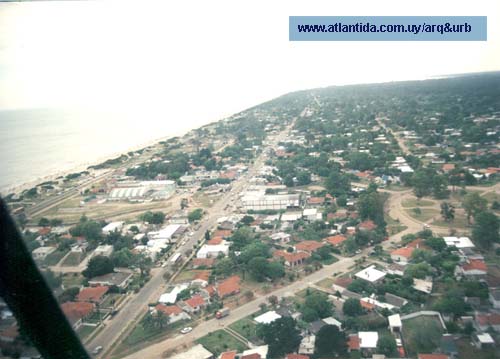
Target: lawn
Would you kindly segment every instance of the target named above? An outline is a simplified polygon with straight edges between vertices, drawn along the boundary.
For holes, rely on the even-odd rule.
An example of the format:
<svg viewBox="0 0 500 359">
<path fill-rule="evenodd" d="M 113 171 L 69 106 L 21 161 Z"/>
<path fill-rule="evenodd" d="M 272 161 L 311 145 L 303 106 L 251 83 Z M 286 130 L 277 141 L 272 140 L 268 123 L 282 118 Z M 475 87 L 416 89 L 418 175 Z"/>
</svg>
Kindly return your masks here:
<svg viewBox="0 0 500 359">
<path fill-rule="evenodd" d="M 62 283 L 64 286 L 66 288 L 78 286 L 78 287 L 81 286 L 84 279 L 82 275 L 78 273 L 69 273 L 62 276 Z"/>
<path fill-rule="evenodd" d="M 207 350 L 211 352 L 217 357 L 221 353 L 225 351 L 234 350 L 241 352 L 247 349 L 248 347 L 240 341 L 225 331 L 223 330 L 218 330 L 209 334 L 197 340 L 196 342 L 203 345 Z"/>
<path fill-rule="evenodd" d="M 44 262 L 47 266 L 51 266 L 55 265 L 68 253 L 69 249 L 68 250 L 62 251 L 57 250 L 50 254 L 45 258 Z"/>
<path fill-rule="evenodd" d="M 465 215 L 464 215 L 460 213 L 455 213 L 455 217 L 453 221 L 449 222 L 445 222 L 441 217 L 433 221 L 432 224 L 438 226 L 447 227 L 460 228 L 464 228 L 464 229 L 468 227 L 468 223 Z"/>
<path fill-rule="evenodd" d="M 191 281 L 195 278 L 195 276 L 198 271 L 192 270 L 183 270 L 175 279 L 175 283 L 179 283 Z"/>
<path fill-rule="evenodd" d="M 73 252 L 68 255 L 62 264 L 62 266 L 76 266 L 80 264 L 84 257 L 84 255 L 83 253 Z"/>
<path fill-rule="evenodd" d="M 482 197 L 487 199 L 490 204 L 495 201 L 500 201 L 500 195 L 493 191 L 492 191 L 483 195 Z"/>
<path fill-rule="evenodd" d="M 316 285 L 323 288 L 330 289 L 331 291 L 333 285 L 335 281 L 334 278 L 328 277 L 317 282 Z"/>
<path fill-rule="evenodd" d="M 248 341 L 255 342 L 257 338 L 256 333 L 256 324 L 254 321 L 247 317 L 239 320 L 230 325 L 229 327 L 247 339 Z"/>
<path fill-rule="evenodd" d="M 425 209 L 421 209 L 421 213 L 417 214 L 418 213 L 415 213 L 413 209 L 406 209 L 406 213 L 413 218 L 419 221 L 425 222 L 429 220 L 435 216 L 439 214 L 439 210 L 435 209 L 429 209 L 423 208 Z"/>
<path fill-rule="evenodd" d="M 402 202 L 402 206 L 406 208 L 419 207 L 426 207 L 431 206 L 435 204 L 435 202 L 430 200 L 426 200 L 420 199 L 422 200 L 418 200 L 415 198 L 408 198 L 410 199 L 406 199 Z"/>
<path fill-rule="evenodd" d="M 440 342 L 443 330 L 438 318 L 435 316 L 421 316 L 411 319 L 405 320 L 403 324 L 403 338 L 409 353 L 414 355 L 419 352 L 431 352 L 440 345 Z"/>
</svg>

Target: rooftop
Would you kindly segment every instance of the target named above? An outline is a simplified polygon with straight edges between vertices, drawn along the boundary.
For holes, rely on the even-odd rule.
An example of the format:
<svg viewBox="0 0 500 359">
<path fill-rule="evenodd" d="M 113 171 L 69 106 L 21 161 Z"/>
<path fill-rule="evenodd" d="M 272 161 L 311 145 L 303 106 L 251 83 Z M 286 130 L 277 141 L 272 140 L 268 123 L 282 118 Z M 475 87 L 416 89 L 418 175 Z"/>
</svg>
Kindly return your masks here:
<svg viewBox="0 0 500 359">
<path fill-rule="evenodd" d="M 360 348 L 363 349 L 368 349 L 375 348 L 377 347 L 378 337 L 378 332 L 358 332 L 358 336 L 360 341 Z"/>
<path fill-rule="evenodd" d="M 385 277 L 386 273 L 376 269 L 374 264 L 372 265 L 355 274 L 355 276 L 361 279 L 363 279 L 370 282 L 375 282 Z"/>
<path fill-rule="evenodd" d="M 95 302 L 100 301 L 103 296 L 108 292 L 109 288 L 108 286 L 97 286 L 95 287 L 91 287 L 85 288 L 80 291 L 77 296 L 77 300 L 80 301 L 86 301 Z"/>
<path fill-rule="evenodd" d="M 269 311 L 253 319 L 258 323 L 264 324 L 268 324 L 271 323 L 277 319 L 281 318 L 281 316 L 274 311 Z"/>
</svg>

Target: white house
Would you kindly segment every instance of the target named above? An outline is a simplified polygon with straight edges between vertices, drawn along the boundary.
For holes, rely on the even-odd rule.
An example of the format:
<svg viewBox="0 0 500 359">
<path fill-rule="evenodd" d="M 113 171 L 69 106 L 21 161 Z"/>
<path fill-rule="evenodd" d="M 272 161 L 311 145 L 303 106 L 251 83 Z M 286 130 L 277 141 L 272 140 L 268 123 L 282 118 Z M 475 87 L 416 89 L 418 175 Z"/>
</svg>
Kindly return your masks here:
<svg viewBox="0 0 500 359">
<path fill-rule="evenodd" d="M 390 330 L 394 333 L 397 332 L 401 332 L 402 328 L 402 323 L 401 318 L 399 314 L 396 314 L 388 316 L 389 326 Z"/>
<path fill-rule="evenodd" d="M 121 231 L 121 230 L 123 227 L 124 222 L 122 221 L 118 221 L 116 222 L 112 222 L 108 224 L 102 228 L 102 232 L 106 235 L 112 232 L 117 231 Z"/>
<path fill-rule="evenodd" d="M 281 315 L 280 315 L 274 311 L 269 311 L 255 318 L 254 319 L 255 322 L 262 324 L 269 324 L 273 322 L 277 319 L 281 319 Z"/>
<path fill-rule="evenodd" d="M 444 240 L 447 246 L 453 246 L 459 249 L 464 248 L 474 248 L 475 246 L 471 240 L 467 237 L 443 237 Z"/>
<path fill-rule="evenodd" d="M 360 349 L 365 349 L 369 350 L 374 349 L 377 347 L 378 337 L 378 332 L 358 332 L 358 336 L 360 341 Z"/>
<path fill-rule="evenodd" d="M 310 336 L 305 336 L 300 343 L 298 353 L 304 355 L 310 355 L 314 354 L 316 336 L 314 335 L 308 335 Z"/>
<path fill-rule="evenodd" d="M 356 277 L 367 281 L 371 283 L 374 283 L 379 281 L 383 279 L 386 275 L 386 273 L 376 269 L 374 264 L 372 265 L 355 274 Z"/>
<path fill-rule="evenodd" d="M 53 253 L 56 249 L 55 247 L 51 247 L 45 246 L 47 247 L 41 247 L 37 248 L 32 251 L 32 255 L 35 260 L 44 260 L 49 254 Z"/>
<path fill-rule="evenodd" d="M 94 251 L 94 256 L 104 256 L 109 257 L 113 252 L 113 246 L 111 245 L 99 245 Z"/>
<path fill-rule="evenodd" d="M 226 242 L 216 245 L 210 245 L 206 244 L 202 246 L 199 250 L 196 255 L 197 258 L 214 258 L 218 257 L 221 253 L 225 256 L 227 256 L 229 252 L 229 245 L 230 244 L 224 243 Z"/>
</svg>

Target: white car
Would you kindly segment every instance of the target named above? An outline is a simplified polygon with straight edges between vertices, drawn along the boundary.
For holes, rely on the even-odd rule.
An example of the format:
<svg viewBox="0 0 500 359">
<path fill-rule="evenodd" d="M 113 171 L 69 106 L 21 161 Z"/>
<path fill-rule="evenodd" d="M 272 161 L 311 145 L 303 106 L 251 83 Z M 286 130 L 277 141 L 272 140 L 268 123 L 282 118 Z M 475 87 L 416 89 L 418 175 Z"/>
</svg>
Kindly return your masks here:
<svg viewBox="0 0 500 359">
<path fill-rule="evenodd" d="M 96 346 L 92 352 L 92 354 L 98 354 L 102 351 L 103 347 L 101 346 L 97 346 L 97 348 Z"/>
<path fill-rule="evenodd" d="M 192 327 L 186 327 L 181 330 L 181 334 L 186 334 L 192 331 Z"/>
</svg>

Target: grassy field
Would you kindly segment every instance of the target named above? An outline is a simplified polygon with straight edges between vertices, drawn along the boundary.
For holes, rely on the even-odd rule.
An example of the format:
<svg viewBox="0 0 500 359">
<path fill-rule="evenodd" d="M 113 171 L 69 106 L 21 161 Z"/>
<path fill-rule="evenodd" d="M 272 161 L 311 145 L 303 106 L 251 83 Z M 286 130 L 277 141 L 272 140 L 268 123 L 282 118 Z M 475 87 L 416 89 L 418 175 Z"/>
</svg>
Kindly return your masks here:
<svg viewBox="0 0 500 359">
<path fill-rule="evenodd" d="M 80 264 L 84 257 L 84 254 L 82 253 L 72 252 L 74 253 L 70 253 L 62 263 L 63 266 L 76 266 Z"/>
<path fill-rule="evenodd" d="M 421 213 L 418 214 L 414 212 L 413 208 L 411 209 L 407 209 L 405 210 L 408 215 L 417 220 L 420 221 L 424 222 L 439 214 L 439 210 L 435 209 L 425 208 L 421 209 Z"/>
<path fill-rule="evenodd" d="M 50 254 L 45 258 L 44 262 L 47 266 L 51 266 L 55 265 L 68 253 L 69 249 L 68 250 L 62 251 L 57 250 Z"/>
<path fill-rule="evenodd" d="M 416 318 L 405 320 L 403 324 L 403 337 L 409 354 L 415 355 L 418 351 L 427 352 L 431 352 L 439 345 L 443 330 L 438 318 L 434 316 L 421 316 Z M 422 332 L 421 328 L 425 328 L 430 333 L 435 333 L 431 340 L 428 340 L 429 338 L 422 339 Z M 423 342 L 425 344 L 419 344 L 419 342 Z"/>
<path fill-rule="evenodd" d="M 440 218 L 433 221 L 432 224 L 438 226 L 446 227 L 459 228 L 464 228 L 462 229 L 468 228 L 468 223 L 465 215 L 464 215 L 460 213 L 455 213 L 455 217 L 453 221 L 449 222 L 445 222 L 440 216 Z"/>
<path fill-rule="evenodd" d="M 417 200 L 417 198 L 410 198 L 403 201 L 402 202 L 402 206 L 406 208 L 419 207 L 425 207 L 432 206 L 436 203 L 434 201 L 421 199 L 422 200 Z"/>
<path fill-rule="evenodd" d="M 62 283 L 66 289 L 67 288 L 70 287 L 79 286 L 82 284 L 83 280 L 84 279 L 82 275 L 78 273 L 69 273 L 64 275 L 62 279 Z"/>
<path fill-rule="evenodd" d="M 248 347 L 240 341 L 225 331 L 223 330 L 218 330 L 209 334 L 197 340 L 196 342 L 203 345 L 207 350 L 211 352 L 217 357 L 221 353 L 225 351 L 234 350 L 241 352 L 247 349 Z"/>
<path fill-rule="evenodd" d="M 79 337 L 82 341 L 86 339 L 96 328 L 96 327 L 89 326 L 85 325 L 81 325 L 76 331 Z"/>
<path fill-rule="evenodd" d="M 317 282 L 316 285 L 323 288 L 330 289 L 331 289 L 334 282 L 335 281 L 334 278 L 328 277 Z"/>
<path fill-rule="evenodd" d="M 249 318 L 243 318 L 230 325 L 231 330 L 232 329 L 244 337 L 248 340 L 252 342 L 255 342 L 257 338 L 256 333 L 256 328 L 257 326 L 255 322 Z"/>
</svg>

